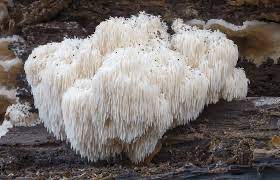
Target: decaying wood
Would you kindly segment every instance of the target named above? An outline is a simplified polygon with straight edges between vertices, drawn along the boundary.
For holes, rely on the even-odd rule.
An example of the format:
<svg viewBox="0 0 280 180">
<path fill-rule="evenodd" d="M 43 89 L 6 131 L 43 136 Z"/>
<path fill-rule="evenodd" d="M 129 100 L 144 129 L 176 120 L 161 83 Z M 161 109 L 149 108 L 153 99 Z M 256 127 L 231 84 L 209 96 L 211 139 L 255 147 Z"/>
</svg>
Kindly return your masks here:
<svg viewBox="0 0 280 180">
<path fill-rule="evenodd" d="M 146 165 L 138 167 L 132 166 L 125 157 L 110 160 L 105 162 L 101 161 L 97 163 L 90 163 L 76 155 L 65 142 L 56 141 L 46 130 L 42 125 L 30 128 L 22 127 L 17 127 L 10 130 L 7 135 L 0 139 L 0 161 L 1 175 L 6 175 L 11 174 L 15 176 L 21 173 L 28 174 L 32 177 L 51 171 L 54 174 L 59 174 L 70 168 L 71 169 L 70 176 L 78 176 L 84 173 L 83 177 L 90 177 L 97 173 L 104 172 L 99 176 L 137 177 L 141 176 L 158 177 L 168 177 L 172 175 L 181 176 L 185 177 L 187 172 L 200 172 L 200 175 L 213 174 L 230 173 L 252 167 L 263 168 L 269 166 L 279 170 L 280 166 L 280 151 L 279 147 L 280 127 L 280 118 L 279 114 L 280 106 L 280 98 L 248 98 L 245 100 L 238 100 L 230 102 L 223 102 L 207 107 L 198 119 L 184 126 L 178 127 L 167 132 L 162 139 L 162 148 L 153 158 L 150 165 Z M 107 170 L 111 174 L 104 174 Z M 84 169 L 81 172 L 77 169 Z"/>
</svg>

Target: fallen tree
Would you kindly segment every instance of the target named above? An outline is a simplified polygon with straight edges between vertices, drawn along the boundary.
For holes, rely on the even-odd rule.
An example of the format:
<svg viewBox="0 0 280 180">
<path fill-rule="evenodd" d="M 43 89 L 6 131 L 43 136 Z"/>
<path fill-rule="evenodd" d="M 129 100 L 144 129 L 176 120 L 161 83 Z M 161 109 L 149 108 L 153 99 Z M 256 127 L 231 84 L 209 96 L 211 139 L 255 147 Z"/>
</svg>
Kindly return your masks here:
<svg viewBox="0 0 280 180">
<path fill-rule="evenodd" d="M 2 175 L 12 173 L 16 176 L 22 175 L 26 176 L 35 177 L 37 171 L 41 172 L 37 176 L 47 174 L 49 177 L 51 171 L 55 175 L 62 177 L 68 168 L 71 176 L 84 174 L 83 177 L 90 177 L 95 173 L 101 173 L 105 176 L 108 171 L 115 177 L 120 176 L 125 177 L 132 176 L 150 176 L 160 174 L 160 177 L 169 176 L 174 173 L 181 177 L 189 175 L 198 171 L 203 174 L 207 173 L 216 174 L 249 172 L 245 168 L 255 167 L 261 170 L 267 167 L 276 168 L 280 168 L 279 147 L 280 98 L 249 98 L 241 101 L 223 102 L 207 107 L 197 120 L 187 125 L 178 127 L 166 133 L 163 138 L 156 154 L 150 158 L 152 164 L 145 166 L 136 168 L 127 161 L 125 157 L 110 160 L 109 162 L 101 161 L 94 163 L 89 163 L 72 152 L 70 148 L 66 143 L 58 141 L 51 135 L 47 133 L 46 129 L 41 125 L 32 128 L 22 127 L 16 127 L 10 130 L 7 135 L 0 139 L 0 146 Z M 208 167 L 208 169 L 200 169 L 197 167 Z M 116 166 L 110 163 L 116 163 L 120 165 Z M 83 173 L 77 169 L 84 169 Z M 171 172 L 166 174 L 167 171 Z"/>
</svg>

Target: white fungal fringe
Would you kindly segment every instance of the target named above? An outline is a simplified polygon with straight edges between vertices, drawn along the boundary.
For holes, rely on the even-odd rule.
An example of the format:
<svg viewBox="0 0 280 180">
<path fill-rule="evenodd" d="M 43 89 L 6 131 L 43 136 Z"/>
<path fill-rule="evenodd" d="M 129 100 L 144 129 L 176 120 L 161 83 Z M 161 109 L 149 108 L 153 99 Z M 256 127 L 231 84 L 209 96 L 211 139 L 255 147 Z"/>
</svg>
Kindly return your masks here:
<svg viewBox="0 0 280 180">
<path fill-rule="evenodd" d="M 14 126 L 23 126 L 28 127 L 35 126 L 41 122 L 37 114 L 29 112 L 29 111 L 31 108 L 29 104 L 29 103 L 22 104 L 18 103 L 14 104 L 13 104 L 8 107 L 5 114 L 5 118 L 2 124 L 1 126 L 0 124 L 0 138 L 5 135 L 9 130 L 11 128 Z"/>
<path fill-rule="evenodd" d="M 128 18 L 111 18 L 101 23 L 96 29 L 95 33 L 86 39 L 66 39 L 60 43 L 52 43 L 36 48 L 29 57 L 25 65 L 27 79 L 31 86 L 36 106 L 39 110 L 39 114 L 45 125 L 58 139 L 67 139 L 75 151 L 92 161 L 96 161 L 100 159 L 107 159 L 124 151 L 133 162 L 139 162 L 152 153 L 159 140 L 168 129 L 187 123 L 197 117 L 207 103 L 215 103 L 221 98 L 228 100 L 245 97 L 247 93 L 247 87 L 248 81 L 243 70 L 235 68 L 238 56 L 238 51 L 236 45 L 221 33 L 195 29 L 186 25 L 180 20 L 175 21 L 173 28 L 176 33 L 171 38 L 167 31 L 167 27 L 159 17 L 141 13 L 139 15 Z"/>
<path fill-rule="evenodd" d="M 207 104 L 211 103 L 215 103 L 220 99 L 221 93 L 223 87 L 226 82 L 229 75 L 233 74 L 234 69 L 238 59 L 238 50 L 237 46 L 222 33 L 218 31 L 213 32 L 209 30 L 202 30 L 183 24 L 182 20 L 176 20 L 172 27 L 176 33 L 171 40 L 172 48 L 187 57 L 187 64 L 194 68 L 199 69 L 209 80 L 209 85 L 207 99 Z M 241 81 L 242 85 L 247 84 L 246 76 L 244 76 L 244 83 Z M 247 90 L 247 85 L 243 88 Z M 244 96 L 244 93 L 241 94 Z M 247 91 L 245 95 L 246 97 Z"/>
<path fill-rule="evenodd" d="M 37 114 L 38 113 L 32 113 L 28 111 L 31 109 L 31 108 L 29 104 L 27 103 L 23 104 L 17 103 L 18 104 L 14 104 L 8 107 L 5 114 L 5 121 L 9 121 L 13 126 L 23 126 L 28 127 L 35 126 L 41 122 Z"/>
<path fill-rule="evenodd" d="M 2 124 L 0 126 L 0 139 L 3 135 L 4 136 L 8 133 L 9 129 L 13 127 L 13 126 L 10 121 L 4 120 Z"/>
</svg>

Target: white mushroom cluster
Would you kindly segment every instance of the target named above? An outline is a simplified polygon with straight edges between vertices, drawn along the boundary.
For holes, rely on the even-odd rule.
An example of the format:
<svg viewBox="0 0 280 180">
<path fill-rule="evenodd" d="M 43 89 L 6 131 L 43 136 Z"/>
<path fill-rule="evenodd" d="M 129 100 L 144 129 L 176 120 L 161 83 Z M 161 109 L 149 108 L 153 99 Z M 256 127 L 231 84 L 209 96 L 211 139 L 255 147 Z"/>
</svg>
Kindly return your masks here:
<svg viewBox="0 0 280 180">
<path fill-rule="evenodd" d="M 123 152 L 134 162 L 139 162 L 152 153 L 159 140 L 168 129 L 184 124 L 196 118 L 206 105 L 210 103 L 216 103 L 221 97 L 227 100 L 246 97 L 248 81 L 243 70 L 235 68 L 238 57 L 237 46 L 222 33 L 196 29 L 186 25 L 180 20 L 176 20 L 173 25 L 174 35 L 167 33 L 167 25 L 157 16 L 140 13 L 139 15 L 128 18 L 111 18 L 99 24 L 94 34 L 85 39 L 66 39 L 60 43 L 50 43 L 34 49 L 25 64 L 25 71 L 34 96 L 34 104 L 39 110 L 39 116 L 48 130 L 54 134 L 56 138 L 69 141 L 75 151 L 92 161 L 96 161 L 100 159 L 107 159 Z"/>
</svg>

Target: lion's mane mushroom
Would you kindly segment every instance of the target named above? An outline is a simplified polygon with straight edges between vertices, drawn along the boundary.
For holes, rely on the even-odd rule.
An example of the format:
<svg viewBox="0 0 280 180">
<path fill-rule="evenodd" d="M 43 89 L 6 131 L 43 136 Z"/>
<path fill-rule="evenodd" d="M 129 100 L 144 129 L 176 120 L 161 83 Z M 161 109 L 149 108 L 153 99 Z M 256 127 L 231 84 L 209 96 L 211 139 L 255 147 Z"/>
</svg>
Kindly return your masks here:
<svg viewBox="0 0 280 180">
<path fill-rule="evenodd" d="M 210 103 L 216 103 L 220 97 L 228 100 L 245 97 L 247 92 L 247 80 L 243 70 L 235 68 L 238 55 L 237 47 L 232 41 L 227 39 L 223 33 L 196 29 L 183 24 L 181 20 L 176 20 L 173 26 L 176 33 L 172 36 L 167 33 L 167 26 L 156 16 L 140 13 L 139 15 L 128 18 L 111 18 L 98 25 L 94 34 L 85 39 L 66 39 L 60 43 L 52 43 L 38 47 L 32 53 L 25 64 L 27 79 L 31 86 L 36 106 L 39 110 L 39 115 L 47 129 L 53 133 L 57 138 L 68 140 L 74 150 L 90 160 L 95 161 L 102 159 L 107 159 L 124 151 L 133 162 L 139 162 L 152 153 L 158 141 L 168 129 L 184 124 L 196 118 L 206 105 Z"/>
</svg>

